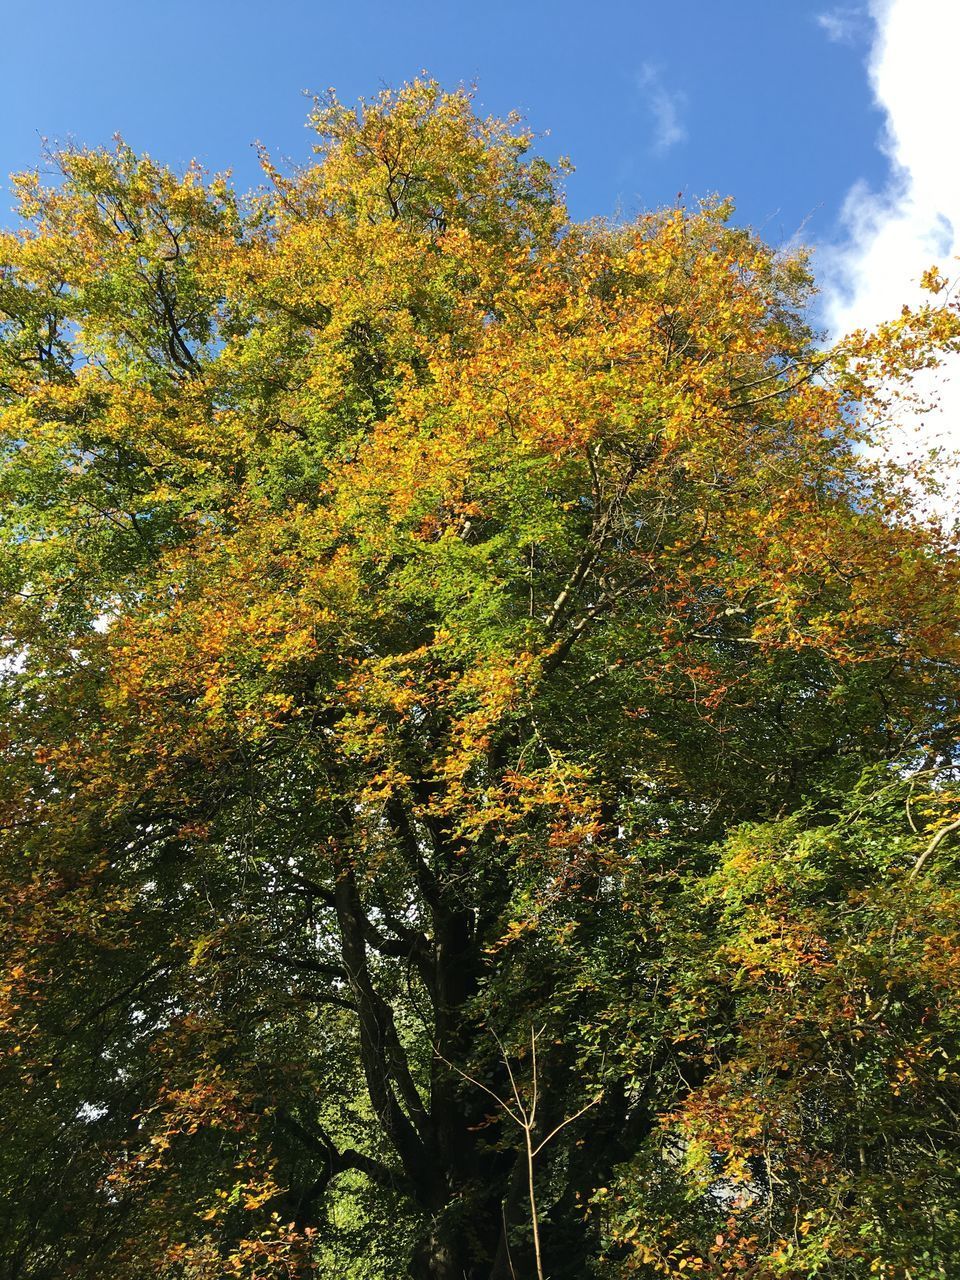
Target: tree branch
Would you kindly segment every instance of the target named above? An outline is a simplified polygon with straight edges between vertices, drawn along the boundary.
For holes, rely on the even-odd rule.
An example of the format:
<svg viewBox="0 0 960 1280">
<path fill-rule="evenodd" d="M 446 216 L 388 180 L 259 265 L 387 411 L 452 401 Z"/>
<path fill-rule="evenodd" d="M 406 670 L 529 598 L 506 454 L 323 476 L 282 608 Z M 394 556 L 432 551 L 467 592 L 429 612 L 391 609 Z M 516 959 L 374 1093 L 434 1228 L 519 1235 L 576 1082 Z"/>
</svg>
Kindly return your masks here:
<svg viewBox="0 0 960 1280">
<path fill-rule="evenodd" d="M 430 1123 L 398 1038 L 390 1007 L 373 986 L 366 959 L 363 923 L 365 919 L 353 871 L 345 870 L 339 876 L 336 887 L 337 912 L 341 935 L 342 953 L 351 988 L 358 1007 L 361 1059 L 371 1101 L 382 1125 L 414 1182 L 422 1188 L 429 1180 L 430 1162 L 428 1154 Z M 402 1108 L 394 1091 L 394 1084 L 403 1102 Z"/>
<path fill-rule="evenodd" d="M 915 880 L 928 860 L 946 837 L 960 829 L 960 817 L 937 832 L 917 860 L 908 877 L 908 882 Z"/>
</svg>

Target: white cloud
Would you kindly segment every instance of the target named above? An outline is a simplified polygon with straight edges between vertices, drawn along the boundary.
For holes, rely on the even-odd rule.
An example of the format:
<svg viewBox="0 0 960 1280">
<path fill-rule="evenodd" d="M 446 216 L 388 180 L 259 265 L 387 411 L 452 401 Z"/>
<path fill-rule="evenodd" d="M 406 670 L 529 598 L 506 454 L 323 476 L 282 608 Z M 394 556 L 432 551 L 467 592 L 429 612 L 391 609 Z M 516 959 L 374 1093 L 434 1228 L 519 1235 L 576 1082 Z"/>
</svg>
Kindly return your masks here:
<svg viewBox="0 0 960 1280">
<path fill-rule="evenodd" d="M 819 254 L 825 287 L 823 318 L 833 337 L 895 317 L 903 304 L 930 299 L 918 289 L 919 276 L 935 263 L 951 281 L 960 274 L 960 171 L 954 152 L 960 129 L 960 102 L 952 77 L 952 55 L 960 46 L 960 3 L 956 0 L 870 0 L 869 9 L 874 25 L 868 68 L 874 97 L 886 116 L 882 148 L 890 163 L 890 177 L 880 192 L 859 183 L 850 189 L 842 211 L 843 240 Z M 928 448 L 937 442 L 960 448 L 960 372 L 949 369 L 935 379 L 941 405 L 935 414 L 899 423 L 905 447 L 909 436 Z M 933 378 L 925 390 L 934 390 Z"/>
<path fill-rule="evenodd" d="M 654 149 L 659 153 L 664 153 L 675 145 L 686 141 L 688 135 L 680 114 L 687 103 L 685 95 L 678 91 L 671 92 L 664 86 L 658 68 L 646 62 L 637 74 L 637 85 L 643 94 L 654 125 Z"/>
<path fill-rule="evenodd" d="M 862 6 L 852 6 L 833 9 L 816 15 L 816 22 L 823 29 L 830 40 L 836 43 L 846 43 L 854 41 L 863 31 L 865 15 Z"/>
</svg>

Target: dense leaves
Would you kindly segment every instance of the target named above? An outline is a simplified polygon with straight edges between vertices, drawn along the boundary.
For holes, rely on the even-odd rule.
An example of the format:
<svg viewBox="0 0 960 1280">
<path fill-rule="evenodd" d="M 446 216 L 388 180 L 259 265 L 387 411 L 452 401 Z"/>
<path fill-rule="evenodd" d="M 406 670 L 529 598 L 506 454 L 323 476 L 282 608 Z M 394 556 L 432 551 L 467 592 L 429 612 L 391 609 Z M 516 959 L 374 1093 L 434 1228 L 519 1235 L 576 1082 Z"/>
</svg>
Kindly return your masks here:
<svg viewBox="0 0 960 1280">
<path fill-rule="evenodd" d="M 477 119 L 468 96 L 420 82 L 351 111 L 332 98 L 314 107 L 315 160 L 289 175 L 263 156 L 265 187 L 247 199 L 194 168 L 180 177 L 127 149 L 58 152 L 56 182 L 20 177 L 23 229 L 0 239 L 0 577 L 4 596 L 1 1052 L 0 1275 L 7 1277 L 533 1277 L 535 1212 L 546 1276 L 941 1277 L 960 1246 L 956 745 L 960 563 L 953 534 L 923 510 L 936 476 L 883 462 L 882 426 L 916 374 L 956 348 L 960 325 L 932 271 L 930 305 L 824 351 L 803 320 L 811 286 L 806 266 L 733 225 L 728 205 L 666 211 L 623 226 L 571 224 L 553 171 L 518 123 Z M 537 1095 L 536 1144 L 562 1125 L 530 1170 L 510 1099 L 528 1109 Z"/>
</svg>

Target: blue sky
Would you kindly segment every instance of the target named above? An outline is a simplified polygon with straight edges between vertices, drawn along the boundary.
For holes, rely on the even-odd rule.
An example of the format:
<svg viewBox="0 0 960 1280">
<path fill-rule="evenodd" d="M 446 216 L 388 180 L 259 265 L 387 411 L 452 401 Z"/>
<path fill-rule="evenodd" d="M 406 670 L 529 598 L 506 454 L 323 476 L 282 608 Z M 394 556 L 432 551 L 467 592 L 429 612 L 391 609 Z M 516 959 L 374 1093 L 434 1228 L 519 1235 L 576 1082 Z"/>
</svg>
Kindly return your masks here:
<svg viewBox="0 0 960 1280">
<path fill-rule="evenodd" d="M 0 165 L 7 172 L 36 164 L 42 136 L 97 144 L 119 131 L 132 145 L 177 166 L 196 156 L 212 168 L 231 168 L 242 187 L 258 180 L 251 142 L 260 138 L 275 154 L 304 159 L 309 144 L 302 91 L 335 87 L 346 101 L 426 71 L 449 85 L 476 81 L 481 105 L 496 114 L 518 107 L 537 131 L 550 131 L 539 145 L 546 155 L 569 155 L 577 169 L 567 188 L 575 216 L 623 214 L 713 192 L 735 196 L 741 216 L 775 242 L 834 238 L 844 197 L 856 180 L 877 188 L 885 179 L 888 163 L 878 147 L 884 117 L 874 104 L 865 68 L 872 28 L 866 17 L 844 9 L 831 30 L 822 6 L 802 0 L 689 0 L 682 3 L 495 0 L 481 4 L 364 0 L 335 4 L 325 0 L 81 0 L 48 0 L 43 6 L 7 3 L 0 32 Z"/>
</svg>

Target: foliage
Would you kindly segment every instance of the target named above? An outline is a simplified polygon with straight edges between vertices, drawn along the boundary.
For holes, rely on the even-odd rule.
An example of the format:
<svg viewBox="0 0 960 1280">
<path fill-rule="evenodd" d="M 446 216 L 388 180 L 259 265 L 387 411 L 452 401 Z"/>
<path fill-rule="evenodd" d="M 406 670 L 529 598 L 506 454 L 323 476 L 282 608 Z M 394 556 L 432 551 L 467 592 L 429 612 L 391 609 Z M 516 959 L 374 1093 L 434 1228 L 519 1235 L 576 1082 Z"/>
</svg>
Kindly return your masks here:
<svg viewBox="0 0 960 1280">
<path fill-rule="evenodd" d="M 538 1087 L 540 1138 L 573 1116 L 540 1155 L 536 1191 L 545 1275 L 945 1276 L 958 1245 L 957 880 L 953 857 L 960 561 L 951 531 L 916 511 L 936 474 L 883 462 L 882 423 L 915 375 L 957 347 L 958 319 L 930 271 L 931 304 L 826 351 L 805 324 L 809 271 L 732 223 L 728 204 L 664 211 L 623 226 L 571 223 L 553 170 L 517 121 L 479 120 L 467 95 L 419 81 L 351 111 L 332 98 L 314 107 L 315 160 L 288 176 L 263 157 L 266 187 L 246 199 L 194 167 L 180 177 L 127 149 L 58 152 L 59 181 L 18 178 L 24 226 L 0 239 L 0 582 L 3 588 L 2 1105 L 0 1275 L 109 1277 L 532 1276 L 524 1142 L 497 1099 Z M 525 1047 L 540 1026 L 536 1080 Z"/>
</svg>

